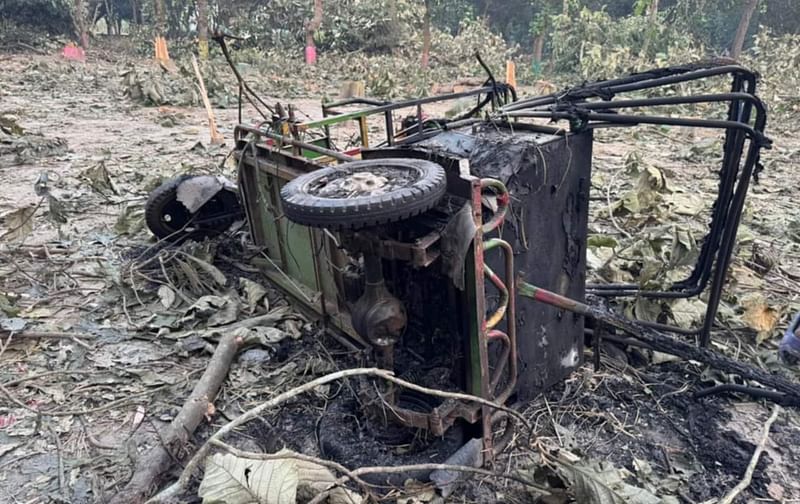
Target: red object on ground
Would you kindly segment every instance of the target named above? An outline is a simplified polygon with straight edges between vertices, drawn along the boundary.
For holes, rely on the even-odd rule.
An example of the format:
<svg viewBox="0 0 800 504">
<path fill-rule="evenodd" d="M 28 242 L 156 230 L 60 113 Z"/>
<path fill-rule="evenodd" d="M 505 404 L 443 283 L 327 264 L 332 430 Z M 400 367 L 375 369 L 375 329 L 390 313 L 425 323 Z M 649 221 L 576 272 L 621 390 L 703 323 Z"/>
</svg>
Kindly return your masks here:
<svg viewBox="0 0 800 504">
<path fill-rule="evenodd" d="M 307 64 L 314 65 L 316 62 L 317 56 L 316 47 L 312 46 L 306 46 L 305 51 L 305 60 Z"/>
<path fill-rule="evenodd" d="M 80 47 L 69 44 L 64 47 L 62 53 L 63 57 L 70 60 L 85 61 L 85 51 Z"/>
</svg>

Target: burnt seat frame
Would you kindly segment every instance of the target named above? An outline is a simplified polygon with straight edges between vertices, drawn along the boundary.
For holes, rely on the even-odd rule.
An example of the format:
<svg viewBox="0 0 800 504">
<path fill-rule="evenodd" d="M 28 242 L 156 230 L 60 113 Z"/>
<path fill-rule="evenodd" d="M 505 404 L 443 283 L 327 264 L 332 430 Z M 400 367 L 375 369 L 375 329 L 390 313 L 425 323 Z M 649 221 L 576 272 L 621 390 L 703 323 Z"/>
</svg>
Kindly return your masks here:
<svg viewBox="0 0 800 504">
<path fill-rule="evenodd" d="M 710 65 L 688 65 L 655 70 L 622 78 L 585 84 L 559 93 L 519 101 L 501 108 L 498 115 L 505 120 L 518 120 L 522 118 L 548 118 L 554 121 L 568 120 L 573 131 L 588 129 L 645 124 L 721 129 L 725 130 L 725 136 L 718 194 L 711 210 L 711 220 L 696 263 L 690 275 L 663 290 L 648 290 L 636 284 L 615 283 L 587 285 L 587 294 L 608 298 L 636 296 L 665 299 L 697 297 L 708 289 L 707 308 L 703 322 L 699 327 L 689 328 L 650 322 L 641 322 L 647 326 L 688 336 L 696 336 L 700 345 L 704 347 L 710 343 L 711 330 L 718 310 L 727 271 L 730 265 L 737 232 L 751 178 L 756 180 L 763 167 L 760 162 L 761 149 L 771 147 L 771 141 L 764 134 L 766 123 L 766 107 L 756 95 L 757 75 L 739 65 L 714 66 Z M 732 80 L 730 93 L 626 99 L 616 99 L 620 94 L 650 90 L 654 88 L 704 80 L 729 75 Z M 701 103 L 728 103 L 726 120 L 622 114 L 619 109 L 658 107 Z"/>
</svg>

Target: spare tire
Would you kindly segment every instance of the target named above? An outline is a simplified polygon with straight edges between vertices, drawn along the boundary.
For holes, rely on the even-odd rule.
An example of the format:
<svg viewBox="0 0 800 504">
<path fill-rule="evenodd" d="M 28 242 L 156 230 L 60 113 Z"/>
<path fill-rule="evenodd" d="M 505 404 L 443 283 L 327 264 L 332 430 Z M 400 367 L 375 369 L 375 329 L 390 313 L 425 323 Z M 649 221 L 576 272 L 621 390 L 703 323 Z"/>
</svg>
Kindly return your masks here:
<svg viewBox="0 0 800 504">
<path fill-rule="evenodd" d="M 356 161 L 333 167 L 319 169 L 294 179 L 282 187 L 281 194 L 284 214 L 291 221 L 308 226 L 339 230 L 363 228 L 403 220 L 429 210 L 437 204 L 446 192 L 446 179 L 444 170 L 440 165 L 426 160 L 399 158 Z"/>
</svg>

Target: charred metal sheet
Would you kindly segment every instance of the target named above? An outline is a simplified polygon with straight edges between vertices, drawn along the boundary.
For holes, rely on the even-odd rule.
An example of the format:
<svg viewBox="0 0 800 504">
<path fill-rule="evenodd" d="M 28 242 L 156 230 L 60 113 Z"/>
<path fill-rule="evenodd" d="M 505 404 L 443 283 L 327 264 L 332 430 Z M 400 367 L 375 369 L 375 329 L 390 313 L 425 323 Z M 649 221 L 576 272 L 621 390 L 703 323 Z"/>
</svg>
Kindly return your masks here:
<svg viewBox="0 0 800 504">
<path fill-rule="evenodd" d="M 563 135 L 531 131 L 514 131 L 487 126 L 480 129 L 444 133 L 415 145 L 414 149 L 429 149 L 437 155 L 468 159 L 472 175 L 482 178 L 494 178 L 506 184 L 511 196 L 510 210 L 501 229 L 488 234 L 485 238 L 500 237 L 513 246 L 515 270 L 525 272 L 525 278 L 567 296 L 583 300 L 585 293 L 585 250 L 587 233 L 592 144 L 592 132 Z M 520 399 L 528 399 L 567 376 L 582 361 L 583 319 L 559 309 L 543 305 L 527 298 L 516 296 L 516 320 L 519 344 L 519 378 L 517 392 Z M 504 271 L 503 254 L 493 253 L 486 256 L 486 263 L 493 271 Z M 487 290 L 487 300 L 500 297 L 490 286 Z M 506 332 L 508 324 L 504 321 L 496 327 Z"/>
</svg>

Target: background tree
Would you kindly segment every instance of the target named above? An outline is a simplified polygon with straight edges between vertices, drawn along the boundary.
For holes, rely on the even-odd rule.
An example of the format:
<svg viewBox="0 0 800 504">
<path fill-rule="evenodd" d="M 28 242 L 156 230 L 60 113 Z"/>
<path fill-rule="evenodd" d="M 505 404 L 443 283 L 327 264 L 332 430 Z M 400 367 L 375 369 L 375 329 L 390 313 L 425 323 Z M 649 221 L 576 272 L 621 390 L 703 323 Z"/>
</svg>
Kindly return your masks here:
<svg viewBox="0 0 800 504">
<path fill-rule="evenodd" d="M 655 21 L 657 17 L 659 8 L 659 0 L 651 0 L 650 5 L 648 10 L 648 14 L 651 21 Z"/>
<path fill-rule="evenodd" d="M 307 23 L 305 28 L 306 38 L 305 57 L 306 63 L 312 65 L 316 63 L 316 48 L 314 39 L 314 35 L 321 26 L 323 18 L 323 0 L 314 0 L 314 13 L 312 18 Z"/>
<path fill-rule="evenodd" d="M 758 6 L 758 0 L 744 0 L 744 3 L 742 13 L 733 41 L 731 48 L 731 57 L 737 59 L 740 57 L 753 14 Z"/>
<path fill-rule="evenodd" d="M 208 58 L 209 47 L 208 44 L 208 0 L 196 0 L 197 22 L 198 46 L 198 51 L 200 58 L 204 60 Z"/>
<path fill-rule="evenodd" d="M 81 47 L 86 51 L 89 47 L 89 34 L 91 30 L 91 23 L 88 4 L 87 0 L 75 0 L 71 11 L 71 15 L 75 29 L 76 34 L 78 37 Z"/>
<path fill-rule="evenodd" d="M 430 55 L 431 43 L 431 0 L 424 0 L 423 32 L 423 41 L 421 63 L 422 68 L 428 68 Z"/>
<path fill-rule="evenodd" d="M 154 13 L 155 17 L 155 31 L 157 36 L 166 36 L 167 25 L 166 10 L 164 0 L 153 0 Z"/>
</svg>

